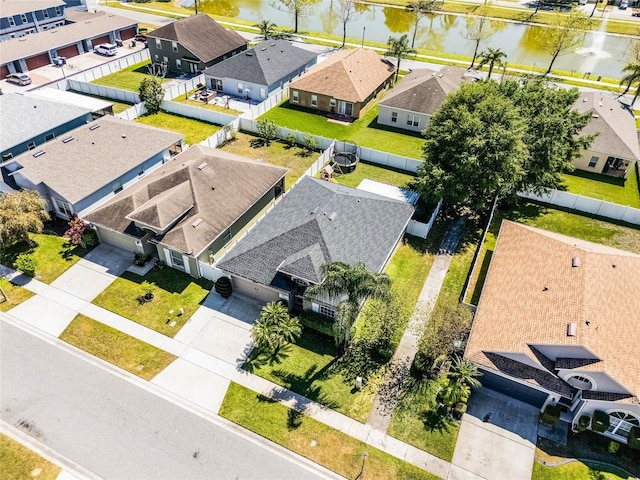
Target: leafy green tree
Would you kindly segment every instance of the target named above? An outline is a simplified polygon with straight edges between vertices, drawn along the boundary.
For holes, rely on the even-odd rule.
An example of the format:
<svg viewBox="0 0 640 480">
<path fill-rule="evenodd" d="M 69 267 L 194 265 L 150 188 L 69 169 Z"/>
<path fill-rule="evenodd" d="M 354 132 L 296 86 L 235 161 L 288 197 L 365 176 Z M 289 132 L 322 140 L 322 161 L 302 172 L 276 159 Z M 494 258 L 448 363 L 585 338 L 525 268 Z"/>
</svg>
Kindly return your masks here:
<svg viewBox="0 0 640 480">
<path fill-rule="evenodd" d="M 274 121 L 267 119 L 262 120 L 258 120 L 256 123 L 256 127 L 258 131 L 258 134 L 263 141 L 266 146 L 270 145 L 272 141 L 276 139 L 278 134 L 278 128 Z"/>
<path fill-rule="evenodd" d="M 505 28 L 506 24 L 504 21 L 489 19 L 489 6 L 485 4 L 477 8 L 474 15 L 466 16 L 466 22 L 465 29 L 462 34 L 464 38 L 473 41 L 475 46 L 472 60 L 470 68 L 474 67 L 480 43 L 486 40 L 499 31 Z"/>
<path fill-rule="evenodd" d="M 308 14 L 315 5 L 317 4 L 322 0 L 277 0 L 270 4 L 272 7 L 282 11 L 286 11 L 294 15 L 294 33 L 298 33 L 299 18 Z"/>
<path fill-rule="evenodd" d="M 421 21 L 424 17 L 431 15 L 442 8 L 443 0 L 419 0 L 410 2 L 405 8 L 408 12 L 411 12 L 413 20 L 411 48 L 414 48 L 418 29 Z"/>
<path fill-rule="evenodd" d="M 46 209 L 47 204 L 37 191 L 31 190 L 18 191 L 0 194 L 0 248 L 9 246 L 20 241 L 29 241 L 29 233 L 41 233 L 44 227 L 44 222 L 50 218 Z"/>
<path fill-rule="evenodd" d="M 272 354 L 276 353 L 284 346 L 289 343 L 294 343 L 300 336 L 302 331 L 298 319 L 291 317 L 289 314 L 286 306 L 279 302 L 270 302 L 262 308 L 260 315 L 252 329 L 251 335 L 259 351 L 267 352 Z"/>
<path fill-rule="evenodd" d="M 259 23 L 252 26 L 258 29 L 262 37 L 266 40 L 276 35 L 276 31 L 277 25 L 274 23 L 267 20 L 263 20 Z"/>
<path fill-rule="evenodd" d="M 505 52 L 498 48 L 489 48 L 479 54 L 480 61 L 478 65 L 478 69 L 480 69 L 485 65 L 489 64 L 489 69 L 487 79 L 490 79 L 494 66 L 502 67 L 504 64 L 503 58 L 507 56 Z"/>
<path fill-rule="evenodd" d="M 636 89 L 631 105 L 632 107 L 640 94 L 640 61 L 628 64 L 624 67 L 622 71 L 625 75 L 621 78 L 620 85 L 626 84 L 625 90 L 620 94 L 618 98 L 627 94 L 631 88 L 635 83 Z"/>
<path fill-rule="evenodd" d="M 147 113 L 151 115 L 158 113 L 160 110 L 161 105 L 164 98 L 164 91 L 159 80 L 154 77 L 148 77 L 143 79 L 139 87 L 139 94 L 140 100 L 144 103 Z"/>
<path fill-rule="evenodd" d="M 466 402 L 471 393 L 471 389 L 468 385 L 454 382 L 448 381 L 443 386 L 438 395 L 442 403 L 450 409 L 459 402 Z"/>
<path fill-rule="evenodd" d="M 409 46 L 408 39 L 407 35 L 405 34 L 398 38 L 393 37 L 389 37 L 387 44 L 388 47 L 385 55 L 391 56 L 397 58 L 396 73 L 395 79 L 397 80 L 400 68 L 401 59 L 415 53 L 415 50 Z"/>
<path fill-rule="evenodd" d="M 323 265 L 324 282 L 307 288 L 306 295 L 310 298 L 320 295 L 327 295 L 334 301 L 339 302 L 334 323 L 334 338 L 338 346 L 344 347 L 350 342 L 350 330 L 356 319 L 361 305 L 367 298 L 387 299 L 390 293 L 391 279 L 384 273 L 378 273 L 367 270 L 366 266 L 361 262 L 353 266 L 343 262 L 336 262 Z"/>
<path fill-rule="evenodd" d="M 568 14 L 564 15 L 557 14 L 552 16 L 549 24 L 549 28 L 545 28 L 545 34 L 543 38 L 542 46 L 552 57 L 550 64 L 544 76 L 548 75 L 551 71 L 552 67 L 558 56 L 574 51 L 579 46 L 583 44 L 588 31 L 594 28 L 594 21 L 591 19 L 578 8 L 573 8 Z"/>
</svg>

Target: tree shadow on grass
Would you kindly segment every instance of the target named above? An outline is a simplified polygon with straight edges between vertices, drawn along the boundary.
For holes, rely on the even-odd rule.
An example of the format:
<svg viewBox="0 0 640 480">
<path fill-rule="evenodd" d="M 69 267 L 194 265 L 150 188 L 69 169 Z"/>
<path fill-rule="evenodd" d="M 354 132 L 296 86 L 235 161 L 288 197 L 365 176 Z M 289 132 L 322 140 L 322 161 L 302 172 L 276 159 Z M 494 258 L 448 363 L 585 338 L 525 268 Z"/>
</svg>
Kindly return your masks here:
<svg viewBox="0 0 640 480">
<path fill-rule="evenodd" d="M 420 414 L 420 418 L 426 430 L 432 432 L 436 431 L 449 433 L 455 425 L 455 422 L 443 408 L 437 408 L 434 410 L 425 410 Z"/>
<path fill-rule="evenodd" d="M 336 408 L 340 406 L 334 401 L 328 398 L 320 385 L 313 383 L 317 380 L 324 378 L 324 374 L 326 367 L 318 371 L 317 364 L 312 364 L 303 375 L 294 374 L 285 370 L 276 370 L 272 371 L 272 375 L 281 380 L 283 385 L 288 389 L 313 401 L 317 402 L 330 408 Z"/>
<path fill-rule="evenodd" d="M 255 350 L 249 357 L 242 366 L 243 369 L 251 373 L 255 373 L 263 367 L 267 365 L 271 366 L 283 363 L 291 354 L 291 345 L 286 345 L 272 353 L 262 352 Z"/>
<path fill-rule="evenodd" d="M 416 132 L 409 130 L 407 130 L 396 127 L 389 126 L 378 123 L 377 116 L 365 126 L 367 128 L 395 133 L 422 139 L 424 138 L 421 132 Z"/>
<path fill-rule="evenodd" d="M 159 265 L 148 272 L 144 277 L 127 271 L 122 274 L 121 277 L 132 282 L 139 284 L 145 281 L 155 284 L 158 288 L 170 293 L 182 293 L 187 287 L 193 283 L 197 284 L 204 289 L 210 291 L 213 287 L 213 282 L 203 278 L 194 278 L 173 268 L 163 265 Z"/>
</svg>

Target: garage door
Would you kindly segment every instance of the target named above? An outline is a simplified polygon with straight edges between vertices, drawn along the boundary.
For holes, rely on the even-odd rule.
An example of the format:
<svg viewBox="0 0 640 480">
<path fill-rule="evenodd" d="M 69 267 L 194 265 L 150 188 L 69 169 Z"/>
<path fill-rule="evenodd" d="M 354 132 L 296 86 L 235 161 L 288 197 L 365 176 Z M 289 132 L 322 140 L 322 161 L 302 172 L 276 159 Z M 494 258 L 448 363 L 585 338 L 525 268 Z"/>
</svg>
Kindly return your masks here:
<svg viewBox="0 0 640 480">
<path fill-rule="evenodd" d="M 0 80 L 5 78 L 9 73 L 9 69 L 8 69 L 7 65 L 4 65 L 0 66 Z"/>
<path fill-rule="evenodd" d="M 77 44 L 74 44 L 57 50 L 57 55 L 61 57 L 71 58 L 72 57 L 79 55 Z"/>
<path fill-rule="evenodd" d="M 26 62 L 28 70 L 33 70 L 49 64 L 51 63 L 50 57 L 49 57 L 48 53 L 44 53 L 39 55 L 26 59 Z"/>
<path fill-rule="evenodd" d="M 483 386 L 487 388 L 511 397 L 539 408 L 541 408 L 548 396 L 547 394 L 531 387 L 509 380 L 501 376 L 488 371 L 482 370 L 483 375 L 479 378 Z"/>
<path fill-rule="evenodd" d="M 240 293 L 265 302 L 271 302 L 279 300 L 278 292 L 267 287 L 256 284 L 248 280 L 236 277 L 232 277 L 232 284 L 235 292 Z"/>
<path fill-rule="evenodd" d="M 91 43 L 93 47 L 105 43 L 110 43 L 110 39 L 109 35 L 105 35 L 105 36 L 98 37 L 91 40 Z"/>
<path fill-rule="evenodd" d="M 98 227 L 98 231 L 100 239 L 103 242 L 114 246 L 130 252 L 137 253 L 138 251 L 136 247 L 135 241 L 136 239 L 128 235 L 110 230 Z"/>
<path fill-rule="evenodd" d="M 119 31 L 121 40 L 126 40 L 132 38 L 136 35 L 136 30 L 135 26 L 130 28 L 121 30 L 120 33 Z"/>
</svg>

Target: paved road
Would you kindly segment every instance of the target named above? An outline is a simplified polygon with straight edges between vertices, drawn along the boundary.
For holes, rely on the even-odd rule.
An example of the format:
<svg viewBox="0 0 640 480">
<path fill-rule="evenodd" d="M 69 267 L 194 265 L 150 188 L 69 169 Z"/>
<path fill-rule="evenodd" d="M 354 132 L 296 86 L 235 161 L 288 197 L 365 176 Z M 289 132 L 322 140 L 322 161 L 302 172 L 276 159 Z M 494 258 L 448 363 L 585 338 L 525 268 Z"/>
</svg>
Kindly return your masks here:
<svg viewBox="0 0 640 480">
<path fill-rule="evenodd" d="M 319 479 L 323 476 L 289 460 L 289 456 L 238 434 L 227 427 L 203 418 L 174 404 L 107 370 L 22 330 L 0 319 L 0 419 L 23 430 L 50 448 L 103 478 L 144 480 L 149 479 Z"/>
</svg>

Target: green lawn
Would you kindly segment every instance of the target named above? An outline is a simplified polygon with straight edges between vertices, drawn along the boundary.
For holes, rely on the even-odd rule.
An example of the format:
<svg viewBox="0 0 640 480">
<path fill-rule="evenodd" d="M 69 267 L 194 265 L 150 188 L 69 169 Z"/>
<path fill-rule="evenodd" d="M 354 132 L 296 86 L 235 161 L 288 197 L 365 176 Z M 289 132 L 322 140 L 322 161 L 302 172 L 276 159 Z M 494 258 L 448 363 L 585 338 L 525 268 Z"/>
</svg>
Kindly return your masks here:
<svg viewBox="0 0 640 480">
<path fill-rule="evenodd" d="M 79 313 L 58 338 L 146 380 L 150 380 L 177 358 L 173 355 L 135 338 L 83 315 Z"/>
<path fill-rule="evenodd" d="M 203 141 L 222 128 L 213 124 L 172 114 L 164 112 L 160 112 L 153 115 L 144 115 L 136 118 L 135 121 L 141 123 L 155 127 L 176 132 L 185 135 L 184 141 L 189 145 L 197 144 Z"/>
<path fill-rule="evenodd" d="M 593 173 L 576 170 L 572 174 L 564 175 L 564 181 L 569 192 L 636 208 L 640 208 L 640 191 L 638 186 L 637 165 L 626 180 Z"/>
<path fill-rule="evenodd" d="M 466 300 L 473 304 L 477 304 L 495 245 L 501 222 L 505 218 L 550 231 L 625 250 L 640 253 L 640 228 L 620 225 L 600 219 L 530 203 L 526 203 L 508 212 L 497 210 L 486 238 L 475 269 Z"/>
<path fill-rule="evenodd" d="M 352 173 L 342 174 L 336 171 L 333 176 L 337 183 L 350 187 L 357 188 L 363 179 L 368 179 L 404 188 L 409 188 L 415 177 L 405 172 L 395 170 L 364 162 L 359 162 L 356 168 Z"/>
<path fill-rule="evenodd" d="M 60 467 L 46 460 L 36 453 L 4 434 L 0 433 L 0 479 L 5 480 L 25 480 L 29 479 L 46 480 L 55 480 L 61 471 Z"/>
<path fill-rule="evenodd" d="M 205 279 L 195 279 L 170 267 L 161 266 L 152 270 L 143 277 L 127 271 L 119 277 L 96 298 L 93 303 L 165 335 L 173 337 L 194 313 L 205 298 L 213 286 L 212 282 Z M 142 294 L 140 284 L 144 281 L 153 282 L 156 286 L 154 293 L 155 298 L 151 302 L 140 303 L 137 298 Z M 178 310 L 182 307 L 184 311 L 184 315 L 178 316 Z M 173 321 L 177 322 L 174 327 L 169 326 Z M 175 312 L 169 315 L 170 310 Z M 166 322 L 170 318 L 172 322 Z"/>
<path fill-rule="evenodd" d="M 261 119 L 269 118 L 279 125 L 305 133 L 311 133 L 333 139 L 351 141 L 358 145 L 416 159 L 421 159 L 423 140 L 420 134 L 378 124 L 376 120 L 378 111 L 377 105 L 369 110 L 359 119 L 349 125 L 344 125 L 329 121 L 325 116 L 319 114 L 314 110 L 293 106 L 286 101 L 279 106 L 268 111 Z"/>
<path fill-rule="evenodd" d="M 30 234 L 31 246 L 25 242 L 20 242 L 4 249 L 0 258 L 0 263 L 14 267 L 14 262 L 18 255 L 22 253 L 31 253 L 37 262 L 37 266 L 35 278 L 45 283 L 51 283 L 87 253 L 91 249 L 83 249 L 82 247 L 69 244 L 67 240 L 52 233 L 43 233 L 41 234 Z"/>
<path fill-rule="evenodd" d="M 407 480 L 434 479 L 438 477 L 385 453 L 326 425 L 296 412 L 279 403 L 270 400 L 235 383 L 231 383 L 219 412 L 222 417 L 234 422 L 347 478 L 362 480 Z M 363 453 L 367 454 L 363 468 Z"/>
<path fill-rule="evenodd" d="M 32 297 L 34 293 L 22 287 L 12 284 L 5 278 L 0 278 L 0 288 L 6 296 L 6 299 L 0 292 L 0 311 L 6 312 Z"/>
<path fill-rule="evenodd" d="M 113 103 L 113 113 L 117 115 L 118 114 L 132 107 L 132 104 L 122 102 L 111 99 L 112 98 L 103 97 L 96 95 L 92 95 L 82 92 L 71 90 L 75 93 L 81 95 L 99 99 L 108 102 Z"/>
<path fill-rule="evenodd" d="M 287 189 L 291 187 L 318 158 L 318 153 L 307 154 L 306 149 L 298 147 L 291 147 L 287 144 L 282 142 L 272 142 L 268 147 L 262 144 L 259 138 L 249 134 L 237 132 L 236 138 L 226 143 L 221 149 L 253 159 L 261 159 L 265 162 L 284 167 L 290 169 L 286 176 L 286 185 Z"/>
<path fill-rule="evenodd" d="M 553 467 L 546 466 L 534 461 L 533 465 L 532 480 L 555 480 L 559 479 L 566 480 L 578 480 L 587 479 L 608 480 L 631 479 L 632 478 L 617 469 L 597 464 L 586 464 L 579 461 L 575 461 L 570 463 Z"/>
<path fill-rule="evenodd" d="M 150 63 L 150 59 L 149 60 L 130 66 L 119 71 L 102 77 L 91 82 L 95 84 L 137 92 L 138 92 L 140 84 L 145 78 L 149 77 L 147 67 Z"/>
</svg>

